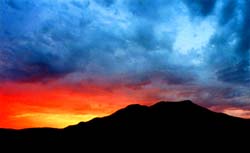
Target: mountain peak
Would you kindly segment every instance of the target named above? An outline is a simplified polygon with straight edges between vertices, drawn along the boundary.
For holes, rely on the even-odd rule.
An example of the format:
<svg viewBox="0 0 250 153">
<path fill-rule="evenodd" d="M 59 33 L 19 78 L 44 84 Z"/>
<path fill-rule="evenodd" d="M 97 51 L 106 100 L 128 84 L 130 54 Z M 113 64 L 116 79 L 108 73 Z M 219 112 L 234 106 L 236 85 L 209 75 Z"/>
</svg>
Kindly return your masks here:
<svg viewBox="0 0 250 153">
<path fill-rule="evenodd" d="M 165 109 L 163 110 L 167 111 L 173 107 L 183 108 L 186 107 L 201 107 L 197 105 L 190 100 L 185 100 L 183 101 L 175 102 L 165 101 L 161 101 L 154 104 L 150 106 L 148 106 L 137 104 L 133 104 L 129 105 L 126 107 L 115 112 L 112 116 L 115 115 L 123 115 L 127 114 L 134 115 L 140 113 L 142 113 L 149 110 L 150 109 Z"/>
<path fill-rule="evenodd" d="M 148 109 L 148 106 L 137 104 L 133 104 L 129 105 L 126 107 L 117 111 L 113 114 L 111 115 L 119 115 L 132 114 L 130 115 L 137 113 L 139 113 Z"/>
<path fill-rule="evenodd" d="M 150 106 L 146 106 L 137 104 L 133 104 L 117 111 L 109 116 L 94 119 L 88 122 L 82 122 L 76 125 L 70 126 L 61 130 L 47 129 L 35 129 L 19 130 L 15 131 L 11 130 L 0 130 L 0 143 L 17 146 L 20 144 L 29 144 L 31 143 L 40 147 L 43 146 L 53 146 L 59 148 L 69 146 L 73 148 L 77 145 L 80 149 L 84 143 L 86 147 L 92 144 L 101 144 L 106 143 L 108 147 L 111 143 L 107 139 L 107 138 L 111 139 L 113 143 L 129 140 L 124 143 L 125 144 L 132 142 L 136 145 L 139 141 L 143 144 L 149 142 L 150 145 L 158 140 L 163 140 L 167 142 L 171 142 L 176 138 L 184 139 L 183 143 L 190 142 L 189 138 L 193 137 L 197 134 L 197 140 L 210 140 L 211 133 L 207 131 L 212 131 L 212 136 L 217 138 L 222 137 L 225 135 L 232 135 L 232 133 L 239 135 L 238 132 L 242 132 L 244 135 L 248 134 L 249 136 L 250 121 L 248 120 L 233 117 L 220 113 L 216 113 L 211 111 L 196 104 L 189 100 L 183 100 L 185 101 L 175 102 L 162 101 Z"/>
<path fill-rule="evenodd" d="M 207 109 L 205 108 L 204 108 L 194 103 L 190 100 L 186 100 L 182 101 L 177 101 L 173 102 L 167 101 L 161 101 L 150 106 L 150 108 L 159 109 L 168 109 L 169 107 L 182 108 L 191 109 L 189 108 Z"/>
<path fill-rule="evenodd" d="M 153 106 L 159 106 L 173 104 L 184 105 L 188 105 L 186 104 L 191 105 L 197 105 L 190 100 L 184 100 L 182 101 L 161 101 L 156 103 L 152 105 L 151 104 L 151 108 Z"/>
</svg>

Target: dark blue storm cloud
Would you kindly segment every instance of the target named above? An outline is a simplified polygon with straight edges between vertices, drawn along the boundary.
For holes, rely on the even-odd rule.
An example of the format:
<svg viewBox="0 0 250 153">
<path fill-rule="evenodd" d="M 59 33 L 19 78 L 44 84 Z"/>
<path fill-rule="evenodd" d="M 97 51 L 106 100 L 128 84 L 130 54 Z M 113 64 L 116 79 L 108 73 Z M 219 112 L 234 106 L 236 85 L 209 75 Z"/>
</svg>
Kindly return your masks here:
<svg viewBox="0 0 250 153">
<path fill-rule="evenodd" d="M 58 78 L 63 78 L 75 74 L 74 81 L 98 76 L 108 80 L 121 80 L 121 76 L 128 78 L 134 83 L 147 79 L 154 82 L 154 76 L 158 76 L 169 85 L 190 85 L 201 88 L 205 93 L 215 97 L 219 93 L 226 95 L 221 99 L 228 100 L 243 97 L 245 103 L 249 102 L 250 97 L 245 94 L 249 93 L 250 79 L 250 0 L 184 0 L 180 1 L 170 0 L 57 0 L 0 0 L 0 81 L 41 81 Z M 226 94 L 220 91 L 231 91 Z M 204 99 L 204 95 L 196 97 Z M 217 93 L 212 92 L 215 87 Z"/>
<path fill-rule="evenodd" d="M 190 11 L 192 14 L 193 15 L 197 15 L 206 16 L 212 13 L 216 4 L 217 0 L 183 0 L 188 7 Z"/>
</svg>

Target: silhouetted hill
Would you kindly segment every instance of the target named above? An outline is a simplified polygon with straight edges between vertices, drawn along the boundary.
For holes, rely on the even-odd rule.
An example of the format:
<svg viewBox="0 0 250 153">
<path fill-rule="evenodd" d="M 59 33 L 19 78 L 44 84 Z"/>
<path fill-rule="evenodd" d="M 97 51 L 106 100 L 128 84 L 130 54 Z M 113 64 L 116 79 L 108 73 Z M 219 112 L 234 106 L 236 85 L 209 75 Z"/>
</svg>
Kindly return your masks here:
<svg viewBox="0 0 250 153">
<path fill-rule="evenodd" d="M 25 148 L 32 147 L 44 149 L 48 148 L 59 149 L 79 149 L 81 148 L 95 150 L 111 148 L 117 147 L 122 148 L 138 148 L 142 150 L 146 150 L 145 146 L 156 146 L 162 149 L 166 148 L 162 146 L 174 147 L 171 144 L 188 144 L 206 142 L 212 140 L 211 144 L 218 144 L 222 142 L 230 143 L 229 139 L 235 138 L 248 137 L 250 136 L 250 120 L 230 116 L 225 114 L 213 112 L 195 104 L 190 101 L 184 101 L 180 102 L 159 102 L 149 107 L 136 104 L 134 105 L 130 105 L 116 112 L 109 116 L 101 118 L 96 118 L 88 122 L 82 122 L 76 125 L 69 126 L 63 129 L 43 128 L 38 128 L 19 130 L 0 129 L 0 145 Z M 165 144 L 163 145 L 157 146 L 160 144 Z"/>
</svg>

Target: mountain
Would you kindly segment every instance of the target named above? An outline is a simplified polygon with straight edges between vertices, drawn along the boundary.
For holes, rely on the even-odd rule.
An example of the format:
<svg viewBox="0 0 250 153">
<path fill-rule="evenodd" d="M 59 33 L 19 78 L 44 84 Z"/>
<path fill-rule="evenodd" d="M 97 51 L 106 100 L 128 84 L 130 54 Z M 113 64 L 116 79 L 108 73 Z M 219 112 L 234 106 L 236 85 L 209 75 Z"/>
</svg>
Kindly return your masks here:
<svg viewBox="0 0 250 153">
<path fill-rule="evenodd" d="M 69 126 L 63 129 L 45 128 L 35 128 L 19 130 L 4 129 L 0 129 L 0 146 L 4 147 L 9 146 L 8 149 L 21 148 L 27 151 L 28 148 L 52 149 L 52 148 L 57 150 L 74 149 L 109 150 L 117 147 L 126 149 L 135 148 L 142 150 L 147 150 L 146 147 L 156 147 L 161 149 L 172 148 L 174 143 L 182 146 L 185 144 L 205 144 L 207 143 L 217 145 L 222 142 L 226 142 L 229 144 L 235 141 L 239 141 L 243 137 L 249 138 L 250 134 L 250 120 L 234 117 L 221 113 L 214 112 L 193 103 L 193 102 L 186 100 L 188 101 L 174 102 L 159 102 L 149 107 L 136 104 L 127 106 L 127 107 L 120 110 L 109 116 L 100 118 L 96 118 L 88 122 L 82 122 L 76 125 Z"/>
</svg>

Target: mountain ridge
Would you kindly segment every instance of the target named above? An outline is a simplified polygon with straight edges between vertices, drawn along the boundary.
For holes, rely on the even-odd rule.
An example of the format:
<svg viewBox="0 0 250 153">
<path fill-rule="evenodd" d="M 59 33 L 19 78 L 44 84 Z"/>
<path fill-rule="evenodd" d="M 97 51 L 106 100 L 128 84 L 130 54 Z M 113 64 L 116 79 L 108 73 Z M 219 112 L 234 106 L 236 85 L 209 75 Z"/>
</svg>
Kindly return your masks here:
<svg viewBox="0 0 250 153">
<path fill-rule="evenodd" d="M 69 125 L 63 128 L 42 127 L 27 128 L 21 129 L 4 128 L 0 128 L 1 131 L 20 131 L 33 130 L 46 129 L 50 129 L 61 130 L 66 129 L 70 127 L 75 126 L 86 124 L 94 122 L 97 120 L 105 119 L 118 114 L 125 111 L 131 113 L 131 110 L 136 109 L 150 109 L 158 107 L 159 108 L 164 109 L 164 107 L 178 107 L 178 105 L 185 105 L 185 109 L 187 109 L 187 107 L 196 107 L 196 109 L 199 109 L 210 113 L 214 113 L 218 115 L 221 115 L 236 119 L 248 121 L 250 122 L 250 119 L 241 118 L 239 117 L 233 116 L 219 112 L 215 112 L 210 110 L 210 109 L 203 107 L 195 103 L 190 100 L 185 100 L 181 101 L 160 101 L 148 106 L 147 105 L 135 104 L 131 104 L 125 107 L 120 109 L 109 115 L 102 117 L 97 117 L 90 120 L 86 122 L 80 121 L 82 122 L 76 123 L 78 124 Z"/>
<path fill-rule="evenodd" d="M 121 145 L 120 142 L 127 144 L 129 148 L 134 144 L 149 144 L 154 145 L 161 143 L 163 139 L 165 143 L 172 143 L 176 141 L 182 144 L 189 143 L 191 137 L 196 142 L 205 141 L 212 139 L 216 142 L 225 141 L 225 142 L 229 141 L 229 138 L 242 136 L 246 137 L 250 137 L 250 120 L 234 117 L 221 113 L 214 112 L 200 106 L 188 100 L 178 102 L 170 102 L 162 101 L 150 106 L 146 106 L 137 104 L 128 105 L 128 106 L 115 112 L 109 116 L 93 119 L 87 122 L 81 122 L 75 125 L 68 126 L 62 129 L 50 128 L 34 128 L 18 130 L 0 129 L 0 145 L 5 146 L 9 145 L 16 146 L 29 146 L 40 147 L 65 148 L 70 147 L 79 148 L 83 145 L 87 148 L 94 149 L 88 146 L 93 144 L 100 145 L 107 145 L 114 144 Z"/>
</svg>

